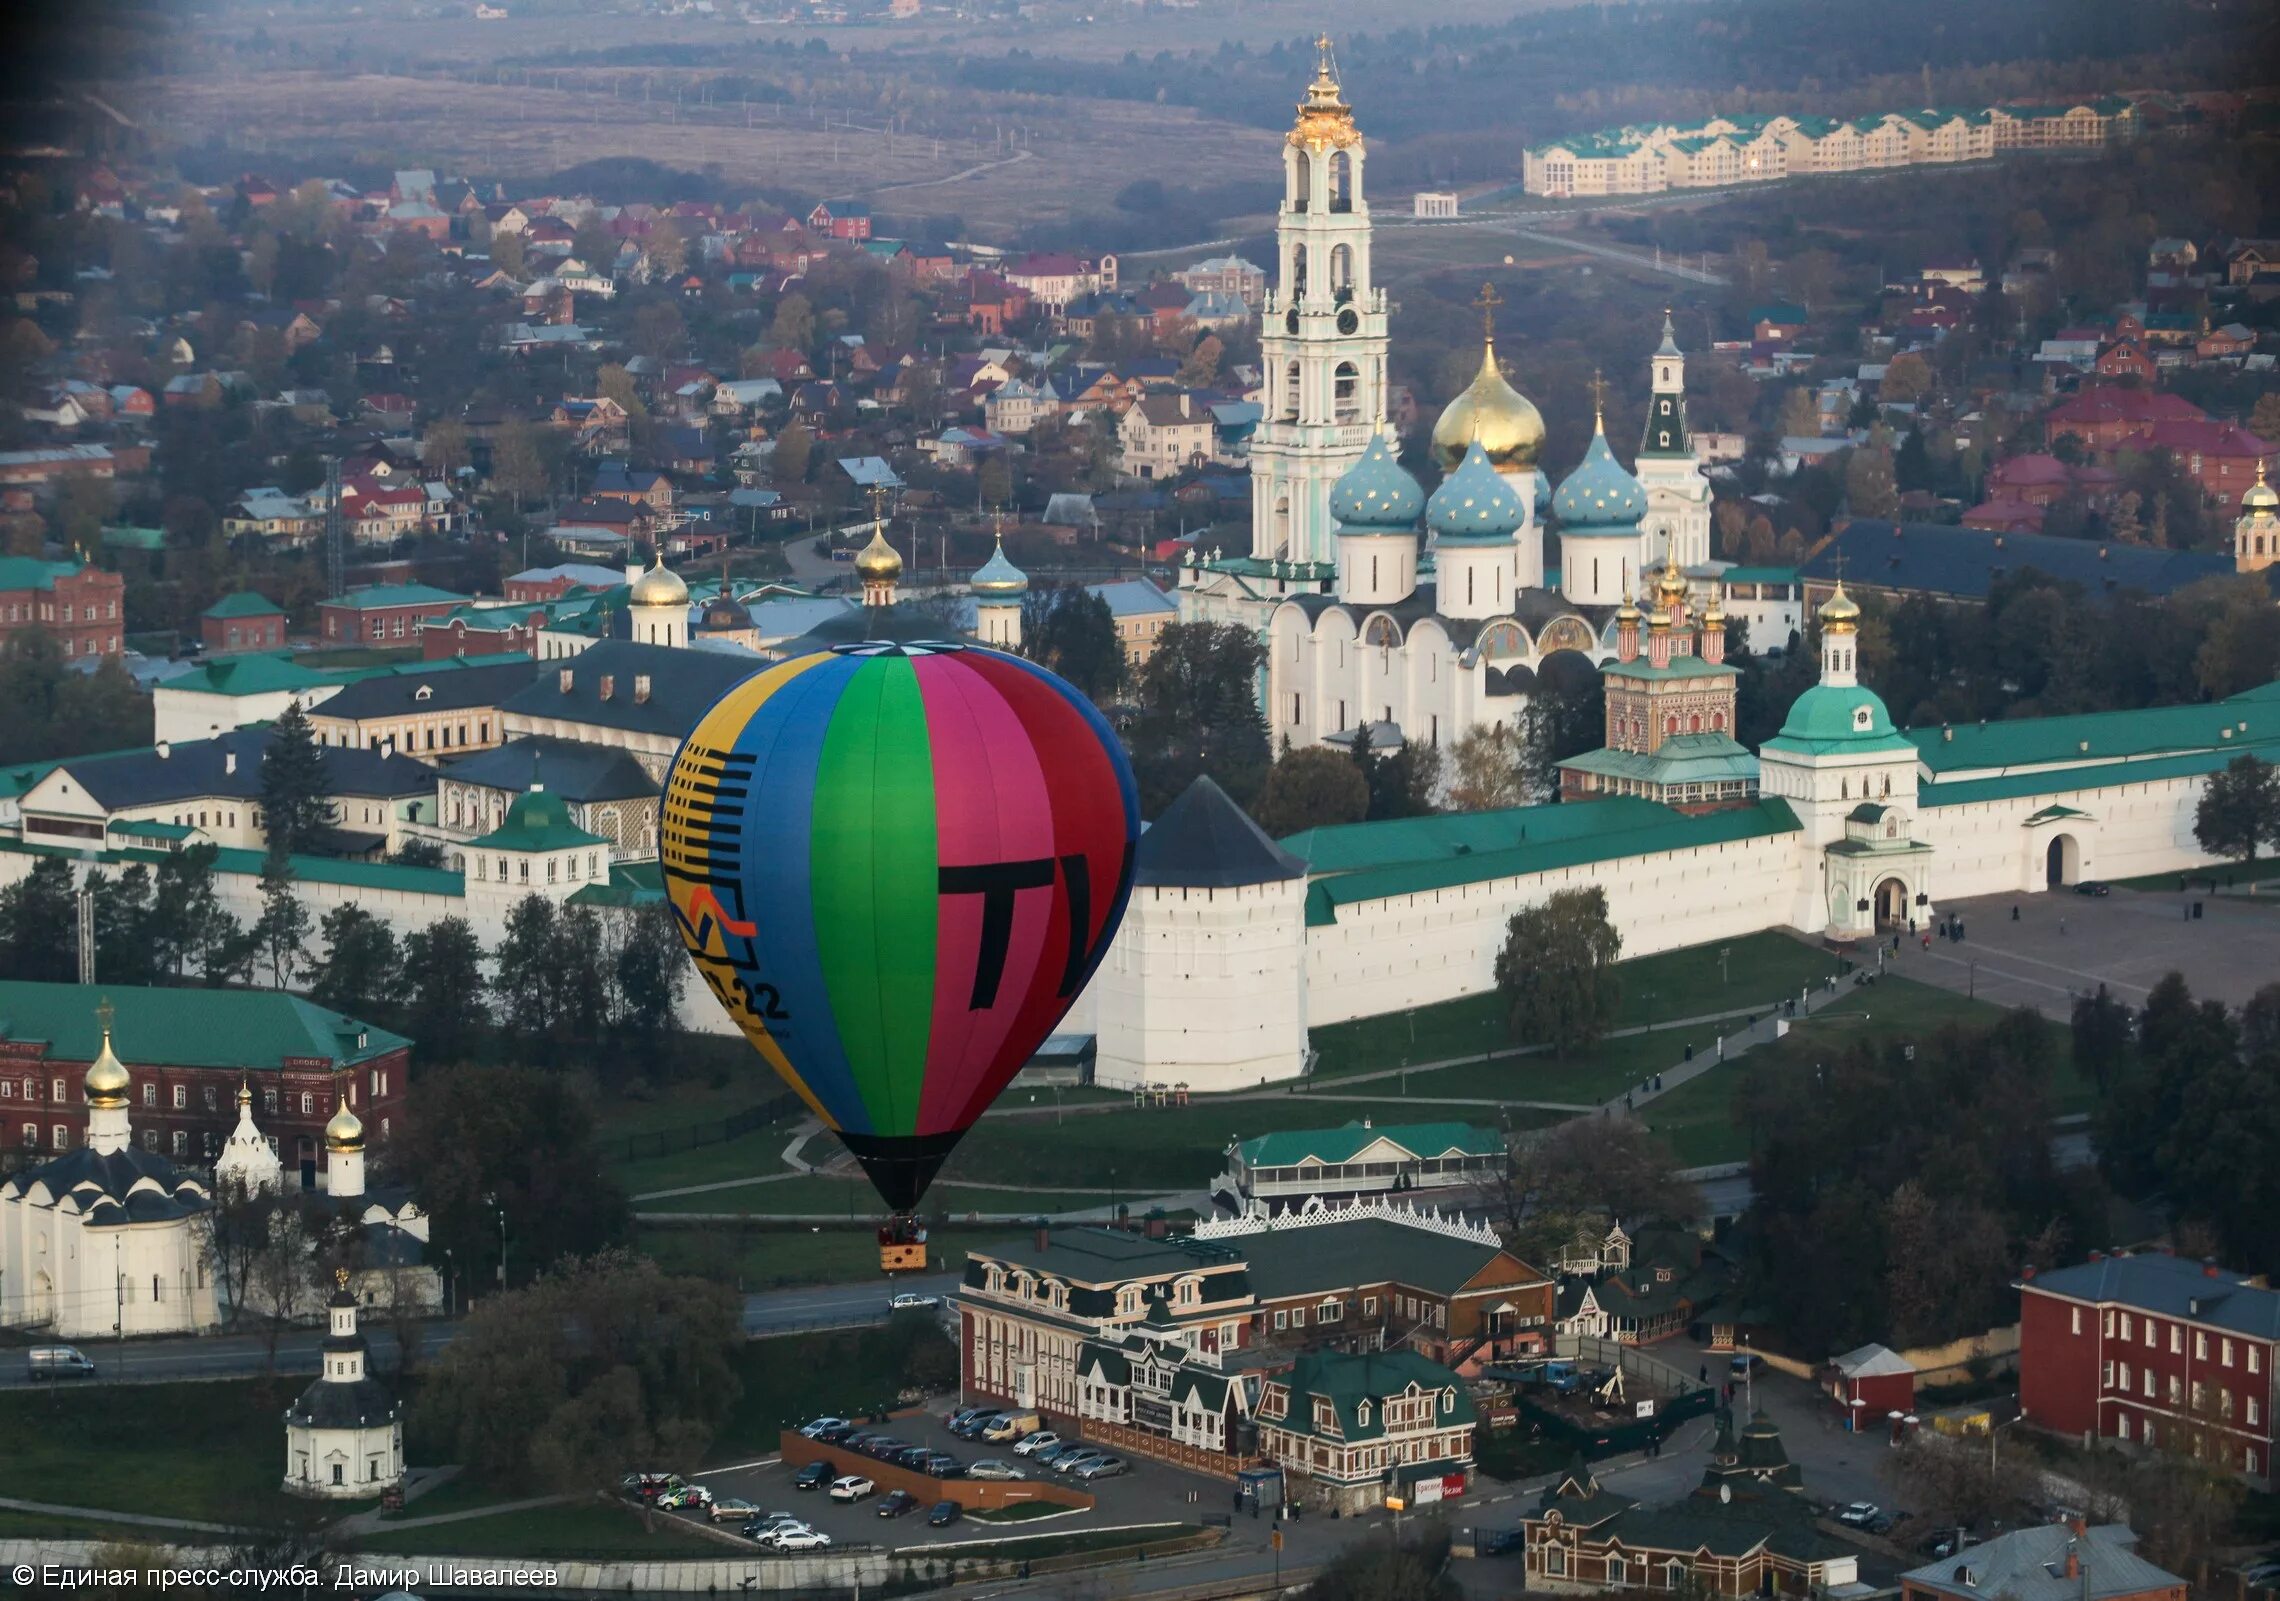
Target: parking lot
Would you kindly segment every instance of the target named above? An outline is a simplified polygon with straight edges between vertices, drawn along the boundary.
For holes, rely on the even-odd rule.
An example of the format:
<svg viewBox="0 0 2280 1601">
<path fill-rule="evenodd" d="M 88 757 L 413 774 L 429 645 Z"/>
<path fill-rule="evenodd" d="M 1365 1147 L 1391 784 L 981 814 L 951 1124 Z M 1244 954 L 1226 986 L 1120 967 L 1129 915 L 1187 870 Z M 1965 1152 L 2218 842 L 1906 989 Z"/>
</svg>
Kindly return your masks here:
<svg viewBox="0 0 2280 1601">
<path fill-rule="evenodd" d="M 928 1500 L 898 1518 L 877 1515 L 883 1493 L 852 1504 L 832 1502 L 824 1490 L 798 1491 L 792 1482 L 799 1471 L 825 1452 L 694 1476 L 717 1499 L 737 1498 L 754 1503 L 764 1512 L 787 1512 L 831 1537 L 834 1549 L 856 1543 L 898 1548 L 1063 1533 L 1090 1528 L 1157 1523 L 1195 1523 L 1208 1514 L 1227 1514 L 1233 1501 L 1229 1485 L 1144 1459 L 1126 1457 L 1127 1471 L 1114 1477 L 1078 1481 L 1038 1466 L 1014 1452 L 1011 1441 L 1001 1444 L 957 1438 L 944 1425 L 944 1414 L 956 1408 L 946 1400 L 925 1414 L 899 1417 L 864 1432 L 886 1432 L 903 1441 L 945 1451 L 965 1465 L 990 1458 L 1013 1465 L 1024 1479 L 1054 1483 L 1089 1492 L 1099 1504 L 1090 1512 L 1072 1510 L 1002 1522 L 967 1518 L 940 1528 L 927 1525 Z M 716 1526 L 731 1533 L 738 1525 L 724 1521 Z"/>
</svg>

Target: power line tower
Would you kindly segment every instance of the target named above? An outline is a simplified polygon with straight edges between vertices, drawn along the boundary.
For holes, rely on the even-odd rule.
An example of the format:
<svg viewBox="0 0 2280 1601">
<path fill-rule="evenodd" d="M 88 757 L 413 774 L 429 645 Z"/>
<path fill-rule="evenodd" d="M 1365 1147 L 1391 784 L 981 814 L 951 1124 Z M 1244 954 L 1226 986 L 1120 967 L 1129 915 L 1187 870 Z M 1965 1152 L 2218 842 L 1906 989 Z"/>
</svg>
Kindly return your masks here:
<svg viewBox="0 0 2280 1601">
<path fill-rule="evenodd" d="M 328 598 L 337 598 L 345 592 L 345 543 L 340 504 L 340 459 L 336 456 L 327 460 L 327 510 L 324 543 L 325 576 Z"/>
</svg>

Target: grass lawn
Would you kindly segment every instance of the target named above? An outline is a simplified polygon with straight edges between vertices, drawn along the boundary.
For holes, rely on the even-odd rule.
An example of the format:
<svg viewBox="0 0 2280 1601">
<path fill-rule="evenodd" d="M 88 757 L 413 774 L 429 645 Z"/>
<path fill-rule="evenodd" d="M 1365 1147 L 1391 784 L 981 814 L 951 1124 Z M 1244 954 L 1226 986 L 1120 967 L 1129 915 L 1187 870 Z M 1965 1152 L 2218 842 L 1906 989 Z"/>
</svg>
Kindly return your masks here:
<svg viewBox="0 0 2280 1601">
<path fill-rule="evenodd" d="M 286 1464 L 281 1412 L 309 1381 L 298 1377 L 150 1385 L 90 1385 L 0 1391 L 0 1439 L 38 1443 L 35 1449 L 0 1452 L 0 1495 L 148 1515 L 264 1527 L 311 1527 L 372 1503 L 311 1503 L 287 1496 L 278 1487 Z"/>
<path fill-rule="evenodd" d="M 383 1530 L 359 1537 L 354 1548 L 363 1552 L 498 1558 L 525 1556 L 557 1559 L 696 1558 L 726 1554 L 724 1547 L 689 1530 L 682 1520 L 667 1513 L 656 1516 L 654 1532 L 644 1529 L 639 1515 L 631 1507 L 598 1499 L 543 1506 L 437 1526 Z"/>
<path fill-rule="evenodd" d="M 2147 891 L 2176 892 L 2181 877 L 2195 888 L 2212 879 L 2220 886 L 2269 881 L 2280 877 L 2280 857 L 2248 863 L 2234 863 L 2219 867 L 2197 868 L 2183 874 L 2171 873 L 2147 875 L 2110 881 L 2118 888 Z"/>
<path fill-rule="evenodd" d="M 867 1223 L 851 1229 L 837 1226 L 754 1228 L 719 1224 L 694 1227 L 643 1226 L 637 1232 L 637 1247 L 672 1271 L 691 1273 L 729 1283 L 744 1291 L 815 1284 L 878 1283 L 882 1302 L 893 1290 L 879 1268 L 876 1237 Z M 930 1238 L 930 1252 L 939 1271 L 962 1266 L 966 1245 L 984 1240 L 1003 1240 L 1020 1231 L 1018 1223 L 934 1229 Z"/>
<path fill-rule="evenodd" d="M 773 1099 L 782 1089 L 772 1074 L 758 1075 L 736 1075 L 717 1085 L 709 1081 L 677 1083 L 646 1097 L 609 1096 L 598 1099 L 595 1108 L 597 1137 L 604 1140 L 713 1123 Z"/>
<path fill-rule="evenodd" d="M 380 1522 L 391 1522 L 473 1510 L 480 1507 L 527 1499 L 538 1492 L 526 1486 L 496 1486 L 469 1472 L 462 1471 L 441 1485 L 410 1500 L 402 1511 L 379 1513 Z"/>
<path fill-rule="evenodd" d="M 0 1539 L 86 1540 L 139 1546 L 188 1541 L 202 1543 L 209 1538 L 194 1531 L 108 1523 L 0 1508 Z"/>
<path fill-rule="evenodd" d="M 1618 965 L 1623 991 L 1614 1027 L 1625 1028 L 1732 1010 L 1765 1006 L 1834 970 L 1831 956 L 1786 935 L 1771 932 L 1634 959 Z M 1436 1005 L 1311 1030 L 1311 1041 L 1321 1056 L 1316 1078 L 1468 1055 L 1507 1045 L 1502 999 L 1492 991 Z M 1719 952 L 1723 947 L 1728 954 L 1722 979 Z M 1524 1098 L 1565 1099 L 1548 1093 Z"/>
<path fill-rule="evenodd" d="M 1072 1514 L 1078 1509 L 1047 1502 L 1033 1501 L 1014 1503 L 998 1509 L 981 1509 L 965 1514 L 966 1521 L 987 1524 L 1012 1524 Z"/>
<path fill-rule="evenodd" d="M 1948 1023 L 1983 1026 L 2002 1017 L 2003 1008 L 1903 978 L 1887 977 L 1868 989 L 1853 991 L 1827 1009 L 1796 1025 L 1785 1039 L 1765 1045 L 1658 1098 L 1642 1111 L 1646 1125 L 1670 1143 L 1681 1164 L 1689 1167 L 1744 1161 L 1750 1157 L 1748 1137 L 1733 1113 L 1736 1093 L 1750 1073 L 1805 1070 L 1864 1041 L 1876 1045 L 1922 1038 Z M 2050 1090 L 2054 1113 L 2084 1110 L 2094 1097 L 2074 1072 L 2064 1027 L 2049 1025 L 2060 1048 L 2060 1061 Z"/>
<path fill-rule="evenodd" d="M 792 1137 L 792 1123 L 769 1126 L 733 1139 L 637 1161 L 611 1161 L 609 1169 L 630 1194 L 794 1171 L 782 1162 L 782 1152 Z"/>
<path fill-rule="evenodd" d="M 884 1356 L 885 1337 L 866 1338 L 844 1331 L 784 1336 L 747 1342 L 733 1360 L 742 1389 L 736 1405 L 717 1430 L 707 1459 L 716 1463 L 737 1463 L 775 1452 L 782 1432 L 823 1414 L 855 1418 L 892 1411 L 903 1382 Z"/>
<path fill-rule="evenodd" d="M 1136 1197 L 1201 1187 L 1221 1170 L 1228 1140 L 1291 1126 L 1298 1108 L 1270 1100 L 1197 1104 L 1072 1115 L 1061 1122 L 1039 1117 L 986 1117 L 965 1135 L 944 1170 L 947 1179 L 984 1186 L 1018 1175 L 1027 1183 L 1109 1189 L 1127 1203 Z"/>
</svg>

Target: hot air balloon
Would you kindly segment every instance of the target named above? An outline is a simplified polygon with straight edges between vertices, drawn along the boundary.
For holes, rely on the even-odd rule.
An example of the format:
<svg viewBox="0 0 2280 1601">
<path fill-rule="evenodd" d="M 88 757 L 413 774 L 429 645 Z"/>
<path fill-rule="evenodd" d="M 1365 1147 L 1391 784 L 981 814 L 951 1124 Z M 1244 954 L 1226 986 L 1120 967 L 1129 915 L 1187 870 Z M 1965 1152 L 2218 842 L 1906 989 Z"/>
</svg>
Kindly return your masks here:
<svg viewBox="0 0 2280 1601">
<path fill-rule="evenodd" d="M 960 644 L 868 641 L 793 659 L 741 683 L 701 718 L 674 759 L 664 792 L 661 855 L 664 883 L 685 943 L 710 989 L 759 1054 L 847 1146 L 895 1216 L 880 1239 L 910 1238 L 906 1220 L 952 1148 L 1057 1025 L 1104 954 L 1128 900 L 1138 826 L 1137 790 L 1116 738 L 1096 709 L 1053 674 L 1020 658 Z"/>
</svg>

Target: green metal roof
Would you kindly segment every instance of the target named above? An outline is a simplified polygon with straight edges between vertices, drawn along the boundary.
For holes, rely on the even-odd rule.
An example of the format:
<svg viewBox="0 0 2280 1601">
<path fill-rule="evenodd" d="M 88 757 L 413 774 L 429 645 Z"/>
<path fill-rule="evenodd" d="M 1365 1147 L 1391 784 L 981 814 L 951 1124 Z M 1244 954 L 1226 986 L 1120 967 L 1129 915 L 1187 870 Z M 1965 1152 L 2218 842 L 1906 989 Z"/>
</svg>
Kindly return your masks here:
<svg viewBox="0 0 2280 1601">
<path fill-rule="evenodd" d="M 1657 668 L 1643 654 L 1630 662 L 1610 661 L 1602 664 L 1601 671 L 1604 676 L 1656 681 L 1737 676 L 1738 669 L 1731 663 L 1711 663 L 1694 654 L 1674 655 L 1667 666 Z"/>
<path fill-rule="evenodd" d="M 1288 1227 L 1215 1241 L 1239 1251 L 1248 1268 L 1250 1285 L 1260 1300 L 1270 1301 L 1328 1294 L 1364 1286 L 1397 1282 L 1442 1296 L 1454 1294 L 1482 1273 L 1501 1253 L 1500 1248 L 1390 1220 L 1366 1219 L 1335 1224 Z"/>
<path fill-rule="evenodd" d="M 1309 1159 L 1325 1164 L 1344 1164 L 1378 1141 L 1389 1141 L 1421 1159 L 1454 1154 L 1477 1156 L 1500 1154 L 1505 1146 L 1498 1132 L 1455 1121 L 1373 1127 L 1357 1120 L 1337 1128 L 1274 1132 L 1240 1142 L 1238 1150 L 1249 1168 L 1296 1166 Z"/>
<path fill-rule="evenodd" d="M 69 576 L 81 570 L 81 563 L 68 561 L 52 562 L 32 557 L 0 556 L 0 591 L 17 590 L 49 590 L 57 578 Z"/>
<path fill-rule="evenodd" d="M 1758 779 L 1758 758 L 1722 732 L 1667 737 L 1654 755 L 1603 748 L 1560 762 L 1558 766 L 1628 780 L 1664 785 Z"/>
<path fill-rule="evenodd" d="M 1918 803 L 1925 808 L 2043 795 L 2067 794 L 2218 772 L 2245 751 L 2229 748 L 2124 762 L 2111 762 L 2063 768 L 2042 767 L 1988 778 L 1921 783 Z M 2273 745 L 2254 752 L 2269 758 L 2277 751 Z"/>
<path fill-rule="evenodd" d="M 1278 1426 L 1300 1435 L 1317 1435 L 1313 1399 L 1330 1400 L 1337 1420 L 1337 1435 L 1350 1442 L 1384 1437 L 1384 1400 L 1403 1396 L 1411 1387 L 1440 1396 L 1435 1405 L 1436 1427 L 1472 1426 L 1478 1418 L 1467 1387 L 1457 1374 L 1413 1351 L 1402 1350 L 1355 1354 L 1322 1349 L 1299 1356 L 1286 1381 L 1290 1396 L 1289 1414 Z"/>
<path fill-rule="evenodd" d="M 0 981 L 0 1038 L 13 1042 L 46 1042 L 51 1059 L 90 1061 L 100 1052 L 102 1035 L 95 1008 L 106 1000 L 114 1007 L 113 1047 L 123 1061 L 261 1071 L 278 1071 L 288 1057 L 326 1058 L 336 1065 L 354 1065 L 410 1046 L 408 1039 L 283 992 L 65 984 Z"/>
<path fill-rule="evenodd" d="M 1847 751 L 1910 750 L 1910 742 L 1896 733 L 1884 701 L 1865 685 L 1843 686 L 1817 684 L 1803 692 L 1792 705 L 1778 735 L 1760 748 L 1819 754 Z"/>
<path fill-rule="evenodd" d="M 166 537 L 163 528 L 131 525 L 107 525 L 101 529 L 100 542 L 104 547 L 118 549 L 129 549 L 146 552 L 157 552 L 165 549 Z"/>
<path fill-rule="evenodd" d="M 144 820 L 116 820 L 108 824 L 107 833 L 132 837 L 176 841 L 189 839 L 195 831 L 190 825 Z"/>
<path fill-rule="evenodd" d="M 305 689 L 341 681 L 334 675 L 301 665 L 283 652 L 254 652 L 212 662 L 195 672 L 184 675 L 163 686 L 169 690 L 240 696 Z"/>
<path fill-rule="evenodd" d="M 591 882 L 567 898 L 574 905 L 633 907 L 660 904 L 665 898 L 658 863 L 653 861 L 613 864 L 606 882 Z"/>
<path fill-rule="evenodd" d="M 602 838 L 579 827 L 571 820 L 568 803 L 561 797 L 542 791 L 527 792 L 514 801 L 501 827 L 470 842 L 468 849 L 531 852 L 578 848 L 606 843 Z"/>
<path fill-rule="evenodd" d="M 1355 869 L 1313 881 L 1308 890 L 1307 925 L 1334 925 L 1340 906 L 1662 852 L 1711 847 L 1797 831 L 1801 825 L 1786 802 L 1762 797 L 1753 805 L 1691 816 L 1635 797 L 1613 797 L 1582 802 L 1471 815 L 1477 819 L 1502 818 L 1508 831 L 1515 817 L 1526 817 L 1527 838 L 1500 848 L 1470 850 Z M 1382 824 L 1345 825 L 1348 829 L 1399 828 L 1461 820 L 1435 817 Z M 1287 847 L 1307 856 L 1296 842 L 1286 841 Z M 1339 834 L 1345 830 L 1316 830 L 1315 835 Z"/>
<path fill-rule="evenodd" d="M 284 615 L 284 609 L 260 594 L 247 591 L 238 591 L 224 596 L 203 611 L 201 617 L 219 619 Z"/>
<path fill-rule="evenodd" d="M 2280 707 L 2265 713 L 2259 701 L 2280 690 L 2280 685 L 2269 685 L 2225 702 L 1908 729 L 1924 766 L 1934 773 L 1988 769 L 2008 771 L 2028 767 L 2198 751 L 2233 751 L 2280 740 Z"/>
<path fill-rule="evenodd" d="M 469 600 L 468 596 L 419 583 L 371 585 L 353 590 L 324 603 L 359 610 L 409 605 L 441 603 L 457 604 Z"/>
<path fill-rule="evenodd" d="M 1722 583 L 1735 583 L 1758 582 L 1795 583 L 1798 579 L 1798 571 L 1795 567 L 1775 566 L 1737 566 L 1728 569 L 1719 576 Z"/>
</svg>

